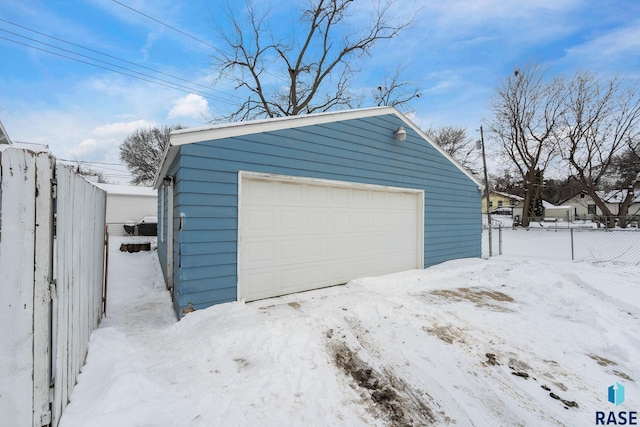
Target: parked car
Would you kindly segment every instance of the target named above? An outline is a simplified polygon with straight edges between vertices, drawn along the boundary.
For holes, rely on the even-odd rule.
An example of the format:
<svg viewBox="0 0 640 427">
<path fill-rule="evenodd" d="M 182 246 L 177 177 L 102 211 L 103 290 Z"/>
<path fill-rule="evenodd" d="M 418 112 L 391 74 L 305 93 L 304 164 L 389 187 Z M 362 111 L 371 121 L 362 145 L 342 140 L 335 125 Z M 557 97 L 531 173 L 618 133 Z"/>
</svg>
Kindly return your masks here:
<svg viewBox="0 0 640 427">
<path fill-rule="evenodd" d="M 146 236 L 157 236 L 157 217 L 148 216 L 143 218 L 135 223 L 131 222 L 124 223 L 124 228 L 127 234 L 131 235 Z"/>
<path fill-rule="evenodd" d="M 511 207 L 498 207 L 498 208 L 492 211 L 491 212 L 492 215 L 501 215 L 512 216 L 513 212 L 513 208 Z"/>
</svg>

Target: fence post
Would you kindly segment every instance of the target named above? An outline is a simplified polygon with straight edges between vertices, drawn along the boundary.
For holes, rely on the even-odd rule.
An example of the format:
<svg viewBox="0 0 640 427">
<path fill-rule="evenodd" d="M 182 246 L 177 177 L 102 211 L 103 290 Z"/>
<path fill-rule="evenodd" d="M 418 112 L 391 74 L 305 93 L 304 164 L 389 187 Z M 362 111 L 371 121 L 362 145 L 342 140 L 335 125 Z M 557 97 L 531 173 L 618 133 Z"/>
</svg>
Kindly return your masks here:
<svg viewBox="0 0 640 427">
<path fill-rule="evenodd" d="M 499 255 L 502 255 L 503 253 L 503 248 L 502 229 L 502 225 L 499 225 L 498 229 L 499 231 Z"/>
<path fill-rule="evenodd" d="M 3 326 L 0 340 L 3 356 L 0 360 L 0 409 L 3 424 L 15 426 L 32 426 L 33 399 L 32 368 L 33 359 L 31 335 L 33 302 L 33 281 L 34 275 L 32 262 L 34 254 L 35 212 L 34 194 L 35 188 L 35 163 L 29 152 L 10 148 L 2 153 L 2 218 L 3 224 L 0 245 L 0 267 L 3 283 L 0 287 L 0 322 Z"/>
<path fill-rule="evenodd" d="M 40 426 L 51 424 L 51 408 L 49 395 L 51 383 L 52 351 L 52 326 L 51 322 L 54 250 L 53 224 L 54 210 L 53 196 L 52 192 L 54 176 L 54 159 L 47 153 L 39 153 L 36 157 L 35 225 L 34 287 L 33 346 L 34 368 L 33 373 L 34 425 Z"/>
<path fill-rule="evenodd" d="M 493 256 L 492 247 L 492 225 L 490 221 L 489 224 L 488 231 L 489 253 L 489 257 L 491 257 Z"/>
<path fill-rule="evenodd" d="M 573 262 L 575 258 L 574 253 L 574 232 L 573 228 L 570 228 L 571 246 L 571 258 Z"/>
</svg>

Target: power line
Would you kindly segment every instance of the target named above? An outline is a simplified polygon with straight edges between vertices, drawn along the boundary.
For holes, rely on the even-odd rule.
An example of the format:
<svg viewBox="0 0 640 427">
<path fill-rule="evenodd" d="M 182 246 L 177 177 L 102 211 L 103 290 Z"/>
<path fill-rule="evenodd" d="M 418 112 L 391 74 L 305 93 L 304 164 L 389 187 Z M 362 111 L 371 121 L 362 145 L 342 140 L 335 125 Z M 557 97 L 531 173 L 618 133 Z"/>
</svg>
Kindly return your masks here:
<svg viewBox="0 0 640 427">
<path fill-rule="evenodd" d="M 42 36 L 50 38 L 82 49 L 108 57 L 126 63 L 160 74 L 197 86 L 210 90 L 211 88 L 201 84 L 194 82 L 148 67 L 112 55 L 75 43 L 53 36 L 46 34 L 22 25 L 0 18 L 0 21 L 7 23 Z M 10 32 L 6 30 L 1 30 L 21 37 L 28 38 L 18 34 Z M 229 96 L 234 96 L 224 92 L 218 91 L 222 94 Z"/>
<path fill-rule="evenodd" d="M 88 163 L 105 165 L 118 166 L 122 166 L 126 167 L 127 165 L 123 163 L 110 163 L 106 162 L 88 161 L 82 161 L 80 162 Z M 62 159 L 60 158 L 56 159 L 60 161 L 71 162 L 78 162 L 78 160 Z"/>
<path fill-rule="evenodd" d="M 163 22 L 144 13 L 117 0 L 111 0 L 114 2 L 128 9 L 164 26 L 184 35 L 207 46 L 212 48 L 220 52 L 223 52 L 219 48 L 213 45 L 183 31 Z"/>
<path fill-rule="evenodd" d="M 0 28 L 0 31 L 11 34 L 18 37 L 56 49 L 84 58 L 114 67 L 127 71 L 152 79 L 165 83 L 173 85 L 180 88 L 187 89 L 192 92 L 196 92 L 201 95 L 215 99 L 217 96 L 170 81 L 153 76 L 115 64 L 95 58 L 85 55 L 47 43 L 28 37 L 16 33 Z M 221 102 L 226 102 L 226 100 L 222 98 L 218 98 Z M 46 51 L 51 53 L 50 51 Z"/>
<path fill-rule="evenodd" d="M 111 0 L 114 2 L 126 8 L 166 27 L 186 36 L 203 44 L 219 52 L 223 55 L 226 55 L 226 52 L 225 52 L 216 46 L 212 45 L 209 43 L 195 37 L 166 23 L 150 16 L 144 13 L 117 0 Z M 265 73 L 273 77 L 279 77 L 266 70 L 264 70 Z"/>
<path fill-rule="evenodd" d="M 120 71 L 93 63 L 69 56 L 18 41 L 6 37 L 0 36 L 0 38 L 14 43 L 55 55 L 78 62 L 106 70 L 137 79 L 172 89 L 188 93 L 192 93 L 197 92 L 201 94 L 206 98 L 217 100 L 224 103 L 228 103 L 228 100 L 209 94 L 172 82 L 170 82 L 132 70 L 89 57 L 87 58 L 135 73 L 148 77 L 149 79 Z M 73 52 L 70 52 L 76 55 L 86 57 L 86 56 Z M 64 49 L 53 46 L 52 47 L 65 51 L 67 50 Z M 47 45 L 46 43 L 38 42 L 39 43 Z M 170 84 L 160 83 L 165 82 Z"/>
</svg>

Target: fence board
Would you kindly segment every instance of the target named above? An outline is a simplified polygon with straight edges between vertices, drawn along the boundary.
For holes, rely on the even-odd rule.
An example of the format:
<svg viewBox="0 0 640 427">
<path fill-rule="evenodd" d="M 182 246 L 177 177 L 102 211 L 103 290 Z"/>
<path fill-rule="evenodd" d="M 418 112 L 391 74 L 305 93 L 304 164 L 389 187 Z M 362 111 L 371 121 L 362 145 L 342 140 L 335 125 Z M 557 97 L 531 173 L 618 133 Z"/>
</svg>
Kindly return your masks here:
<svg viewBox="0 0 640 427">
<path fill-rule="evenodd" d="M 91 332 L 97 327 L 101 317 L 104 265 L 104 238 L 106 193 L 87 182 L 67 167 L 58 164 L 56 168 L 56 179 L 58 184 L 57 215 L 57 273 L 58 289 L 56 305 L 57 327 L 58 333 L 56 343 L 56 373 L 54 381 L 54 397 L 52 418 L 52 425 L 56 426 L 68 402 L 86 356 Z"/>
<path fill-rule="evenodd" d="M 33 329 L 34 333 L 33 355 L 34 359 L 33 388 L 33 407 L 34 415 L 33 420 L 34 426 L 48 425 L 51 420 L 50 401 L 49 392 L 51 380 L 51 300 L 50 287 L 53 277 L 53 203 L 51 191 L 54 169 L 54 160 L 46 153 L 39 153 L 36 158 L 36 184 L 35 201 L 36 205 L 35 220 L 35 236 L 34 281 L 33 285 L 34 295 Z"/>
<path fill-rule="evenodd" d="M 33 152 L 9 148 L 2 153 L 2 232 L 0 244 L 0 273 L 2 277 L 2 284 L 0 288 L 0 324 L 6 325 L 0 336 L 0 394 L 0 412 L 3 424 L 14 426 L 29 426 L 33 424 L 33 355 L 32 351 L 33 329 L 33 321 L 32 317 L 34 297 L 33 293 L 35 237 L 35 183 L 36 177 L 35 156 Z"/>
</svg>

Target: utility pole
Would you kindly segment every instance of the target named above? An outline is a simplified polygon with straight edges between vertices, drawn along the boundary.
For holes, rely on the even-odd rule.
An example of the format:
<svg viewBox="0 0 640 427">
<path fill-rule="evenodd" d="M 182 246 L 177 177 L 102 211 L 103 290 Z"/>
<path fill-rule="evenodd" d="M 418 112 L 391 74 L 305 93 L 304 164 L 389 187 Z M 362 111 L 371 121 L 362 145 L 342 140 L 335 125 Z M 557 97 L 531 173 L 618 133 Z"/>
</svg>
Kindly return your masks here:
<svg viewBox="0 0 640 427">
<path fill-rule="evenodd" d="M 492 255 L 492 222 L 490 208 L 490 197 L 488 177 L 486 162 L 485 147 L 483 133 L 483 129 L 480 125 L 481 144 L 483 164 L 484 173 L 485 189 L 484 187 L 485 193 L 486 201 L 489 232 L 488 238 L 489 242 L 489 257 L 493 256 Z"/>
</svg>

